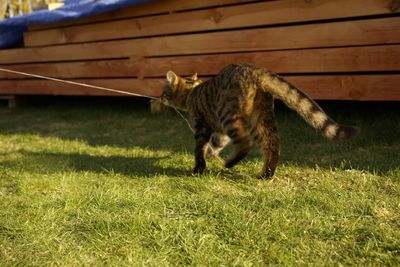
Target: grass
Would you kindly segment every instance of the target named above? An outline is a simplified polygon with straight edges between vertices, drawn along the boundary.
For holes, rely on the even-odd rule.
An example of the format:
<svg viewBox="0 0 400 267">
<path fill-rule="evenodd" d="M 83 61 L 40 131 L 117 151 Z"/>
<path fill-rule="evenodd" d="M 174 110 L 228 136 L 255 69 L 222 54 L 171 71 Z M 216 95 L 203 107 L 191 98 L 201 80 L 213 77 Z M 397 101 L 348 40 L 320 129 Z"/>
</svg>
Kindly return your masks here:
<svg viewBox="0 0 400 267">
<path fill-rule="evenodd" d="M 142 106 L 121 104 L 70 104 L 43 105 L 14 109 L 0 108 L 0 266 L 50 265 L 77 266 L 99 265 L 136 266 L 202 265 L 247 266 L 279 265 L 298 266 L 381 265 L 398 266 L 400 261 L 400 119 L 398 111 L 360 105 L 327 105 L 328 111 L 338 121 L 356 124 L 362 128 L 362 135 L 353 141 L 333 142 L 325 140 L 307 126 L 292 112 L 279 108 L 278 117 L 282 143 L 281 161 L 273 180 L 260 180 L 226 172 L 218 160 L 209 161 L 205 175 L 191 176 L 193 138 L 185 122 L 174 113 L 151 114 Z M 262 164 L 257 151 L 253 151 L 246 160 L 234 170 L 255 177 Z"/>
</svg>

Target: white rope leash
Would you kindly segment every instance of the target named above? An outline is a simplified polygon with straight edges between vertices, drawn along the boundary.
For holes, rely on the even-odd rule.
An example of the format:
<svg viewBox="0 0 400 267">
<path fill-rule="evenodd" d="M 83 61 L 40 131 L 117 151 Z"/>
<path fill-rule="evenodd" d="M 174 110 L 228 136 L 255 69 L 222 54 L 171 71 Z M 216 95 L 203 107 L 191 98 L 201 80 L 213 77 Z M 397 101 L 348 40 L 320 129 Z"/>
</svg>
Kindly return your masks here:
<svg viewBox="0 0 400 267">
<path fill-rule="evenodd" d="M 8 69 L 0 68 L 0 71 L 22 75 L 37 78 L 49 80 L 68 84 L 91 88 L 106 91 L 113 92 L 121 94 L 129 95 L 133 96 L 142 97 L 153 99 L 159 99 L 156 97 L 148 96 L 130 92 L 119 90 L 109 88 L 105 87 L 87 84 L 83 83 L 75 82 L 68 80 L 59 79 L 51 77 L 40 75 L 27 73 L 25 72 L 17 71 Z"/>
</svg>

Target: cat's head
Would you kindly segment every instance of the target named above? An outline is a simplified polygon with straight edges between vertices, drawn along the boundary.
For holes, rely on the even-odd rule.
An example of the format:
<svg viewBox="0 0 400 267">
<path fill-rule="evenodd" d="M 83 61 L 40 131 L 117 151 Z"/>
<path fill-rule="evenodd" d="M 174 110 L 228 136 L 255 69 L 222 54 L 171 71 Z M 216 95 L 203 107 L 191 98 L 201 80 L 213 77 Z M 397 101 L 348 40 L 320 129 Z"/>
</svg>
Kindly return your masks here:
<svg viewBox="0 0 400 267">
<path fill-rule="evenodd" d="M 197 78 L 197 73 L 190 77 L 184 78 L 179 76 L 172 71 L 168 71 L 166 75 L 166 83 L 164 86 L 162 94 L 160 99 L 162 103 L 168 106 L 172 106 L 184 110 L 186 109 L 186 100 L 188 95 L 191 90 L 202 82 L 202 81 Z"/>
</svg>

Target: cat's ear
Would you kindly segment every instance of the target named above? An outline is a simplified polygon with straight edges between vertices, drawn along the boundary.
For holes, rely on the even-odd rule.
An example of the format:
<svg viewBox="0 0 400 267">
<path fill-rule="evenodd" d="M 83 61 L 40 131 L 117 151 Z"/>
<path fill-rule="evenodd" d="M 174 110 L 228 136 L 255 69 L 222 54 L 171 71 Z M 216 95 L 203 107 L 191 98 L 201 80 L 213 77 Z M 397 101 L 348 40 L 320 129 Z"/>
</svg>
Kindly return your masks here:
<svg viewBox="0 0 400 267">
<path fill-rule="evenodd" d="M 197 73 L 196 73 L 192 75 L 191 79 L 195 81 L 198 79 Z"/>
<path fill-rule="evenodd" d="M 172 85 L 177 85 L 178 83 L 178 76 L 172 71 L 168 71 L 166 75 L 167 81 Z"/>
</svg>

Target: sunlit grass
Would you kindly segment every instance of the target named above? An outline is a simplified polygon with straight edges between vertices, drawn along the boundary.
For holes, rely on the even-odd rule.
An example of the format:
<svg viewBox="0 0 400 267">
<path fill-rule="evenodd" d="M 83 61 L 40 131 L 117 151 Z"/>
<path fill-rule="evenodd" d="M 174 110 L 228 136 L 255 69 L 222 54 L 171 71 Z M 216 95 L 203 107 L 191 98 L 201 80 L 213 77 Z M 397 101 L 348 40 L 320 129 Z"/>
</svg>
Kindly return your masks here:
<svg viewBox="0 0 400 267">
<path fill-rule="evenodd" d="M 185 122 L 173 113 L 151 115 L 143 108 L 116 105 L 94 106 L 75 105 L 71 107 L 62 105 L 14 109 L 0 108 L 0 266 L 29 265 L 148 265 L 152 266 L 179 265 L 297 265 L 400 265 L 400 121 L 398 112 L 384 112 L 371 114 L 367 109 L 356 112 L 331 109 L 333 118 L 349 123 L 353 122 L 362 128 L 362 135 L 354 141 L 338 143 L 326 141 L 303 123 L 296 115 L 281 109 L 278 115 L 282 143 L 281 162 L 273 180 L 258 180 L 254 178 L 262 165 L 258 152 L 253 150 L 248 159 L 236 167 L 233 173 L 226 171 L 217 159 L 209 163 L 205 174 L 193 176 L 189 173 L 193 164 L 193 138 Z"/>
</svg>

